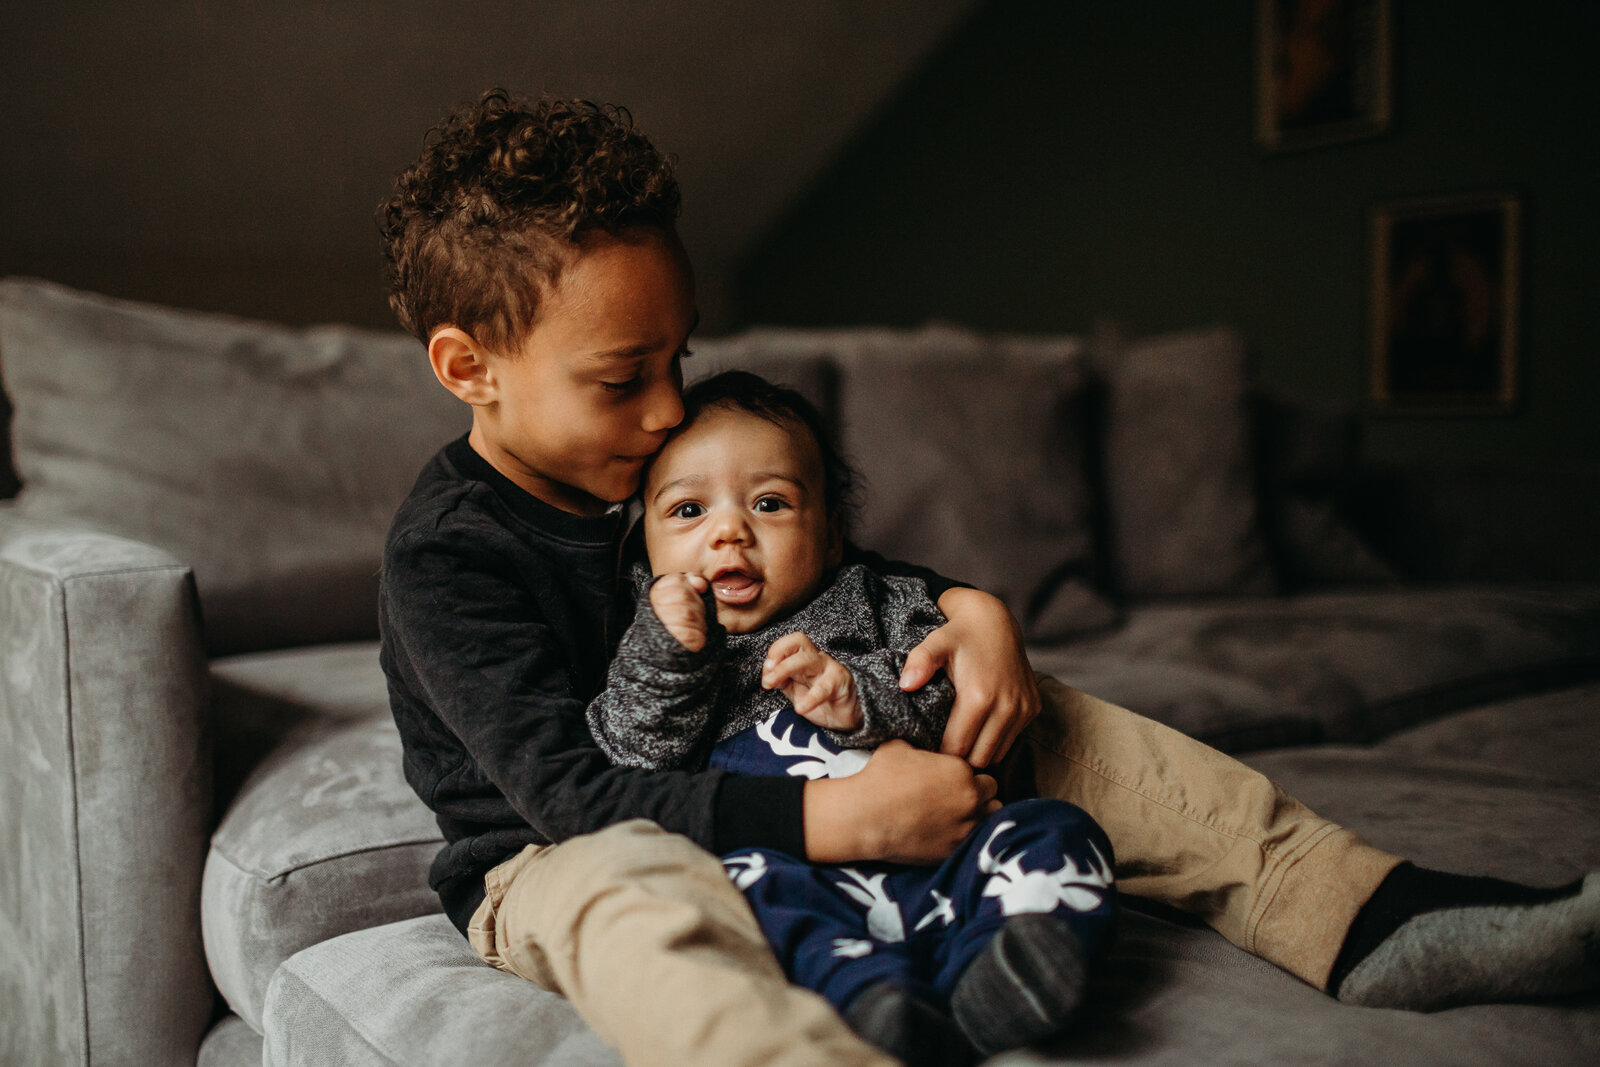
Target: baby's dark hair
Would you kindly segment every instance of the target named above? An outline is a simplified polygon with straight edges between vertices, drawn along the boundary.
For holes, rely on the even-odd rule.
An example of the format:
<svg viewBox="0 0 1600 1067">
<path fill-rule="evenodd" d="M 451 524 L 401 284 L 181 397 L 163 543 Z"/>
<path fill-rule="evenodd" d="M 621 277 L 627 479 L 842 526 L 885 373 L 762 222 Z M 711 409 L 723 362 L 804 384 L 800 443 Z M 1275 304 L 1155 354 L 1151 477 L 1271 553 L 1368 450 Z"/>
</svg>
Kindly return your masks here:
<svg viewBox="0 0 1600 1067">
<path fill-rule="evenodd" d="M 824 474 L 824 503 L 830 522 L 842 537 L 847 536 L 857 507 L 858 474 L 836 447 L 828 425 L 816 406 L 798 391 L 749 372 L 734 370 L 719 373 L 690 385 L 683 393 L 684 418 L 673 431 L 674 436 L 685 431 L 707 411 L 732 409 L 756 416 L 786 429 L 801 428 L 812 438 L 818 449 Z"/>
<path fill-rule="evenodd" d="M 634 125 L 626 109 L 549 96 L 530 103 L 497 88 L 456 111 L 428 133 L 420 160 L 397 176 L 394 195 L 379 209 L 390 304 L 403 327 L 427 344 L 434 330 L 448 324 L 462 329 L 493 350 L 508 352 L 519 346 L 534 322 L 540 295 L 560 274 L 565 247 L 597 231 L 618 236 L 637 226 L 673 233 L 680 206 L 680 193 L 671 162 Z"/>
</svg>

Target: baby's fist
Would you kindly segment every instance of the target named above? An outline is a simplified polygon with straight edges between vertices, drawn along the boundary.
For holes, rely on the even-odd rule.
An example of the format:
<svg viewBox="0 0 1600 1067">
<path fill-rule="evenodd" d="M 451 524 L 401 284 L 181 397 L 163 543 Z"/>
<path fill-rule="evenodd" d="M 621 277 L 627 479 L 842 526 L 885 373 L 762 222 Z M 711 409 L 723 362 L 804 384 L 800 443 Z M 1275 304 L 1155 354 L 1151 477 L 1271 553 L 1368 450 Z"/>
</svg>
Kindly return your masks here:
<svg viewBox="0 0 1600 1067">
<path fill-rule="evenodd" d="M 703 577 L 679 572 L 660 575 L 649 588 L 650 603 L 656 615 L 671 635 L 688 651 L 697 652 L 705 647 L 707 622 L 703 595 L 709 585 Z"/>
</svg>

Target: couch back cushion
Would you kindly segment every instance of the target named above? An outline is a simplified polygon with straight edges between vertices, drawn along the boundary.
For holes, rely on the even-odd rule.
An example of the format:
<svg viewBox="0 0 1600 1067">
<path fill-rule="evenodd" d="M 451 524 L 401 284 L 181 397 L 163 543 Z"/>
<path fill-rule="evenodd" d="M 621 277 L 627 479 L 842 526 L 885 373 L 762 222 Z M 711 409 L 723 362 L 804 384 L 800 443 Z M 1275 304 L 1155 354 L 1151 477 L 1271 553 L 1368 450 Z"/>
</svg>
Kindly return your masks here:
<svg viewBox="0 0 1600 1067">
<path fill-rule="evenodd" d="M 1112 575 L 1117 594 L 1131 599 L 1232 594 L 1262 595 L 1277 592 L 1278 584 L 1259 518 L 1246 372 L 1247 348 L 1240 334 L 1224 326 L 1135 339 L 1109 322 L 1097 330 L 1095 362 L 1106 384 L 1104 470 Z"/>
<path fill-rule="evenodd" d="M 989 336 L 941 324 L 913 330 L 879 328 L 823 330 L 758 329 L 696 349 L 708 358 L 702 371 L 737 367 L 784 380 L 812 398 L 834 422 L 841 449 L 863 477 L 862 508 L 852 535 L 856 543 L 892 558 L 917 563 L 998 594 L 1021 620 L 1029 641 L 1046 642 L 1110 624 L 1116 612 L 1093 588 L 1095 546 L 1087 443 L 1090 384 L 1086 355 L 1078 339 Z"/>
<path fill-rule="evenodd" d="M 420 346 L 408 336 L 335 326 L 299 329 L 109 299 L 42 282 L 0 280 L 0 363 L 11 400 L 14 461 L 23 483 L 17 506 L 29 516 L 79 522 L 166 548 L 194 567 L 211 652 L 233 652 L 375 636 L 377 577 L 384 534 L 396 508 L 432 451 L 470 426 L 470 412 L 436 383 Z"/>
</svg>

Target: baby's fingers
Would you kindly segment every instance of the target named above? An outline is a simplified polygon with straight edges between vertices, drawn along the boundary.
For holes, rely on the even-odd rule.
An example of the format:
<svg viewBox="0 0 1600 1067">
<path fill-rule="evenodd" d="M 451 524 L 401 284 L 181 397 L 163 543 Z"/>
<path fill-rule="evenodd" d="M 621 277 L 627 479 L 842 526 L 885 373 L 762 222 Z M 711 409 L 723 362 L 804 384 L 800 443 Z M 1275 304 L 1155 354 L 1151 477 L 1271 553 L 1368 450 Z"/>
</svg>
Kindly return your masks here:
<svg viewBox="0 0 1600 1067">
<path fill-rule="evenodd" d="M 775 689 L 798 676 L 796 672 L 805 668 L 813 662 L 818 653 L 815 644 L 803 633 L 795 632 L 780 638 L 771 645 L 763 665 L 762 686 L 766 689 Z"/>
</svg>

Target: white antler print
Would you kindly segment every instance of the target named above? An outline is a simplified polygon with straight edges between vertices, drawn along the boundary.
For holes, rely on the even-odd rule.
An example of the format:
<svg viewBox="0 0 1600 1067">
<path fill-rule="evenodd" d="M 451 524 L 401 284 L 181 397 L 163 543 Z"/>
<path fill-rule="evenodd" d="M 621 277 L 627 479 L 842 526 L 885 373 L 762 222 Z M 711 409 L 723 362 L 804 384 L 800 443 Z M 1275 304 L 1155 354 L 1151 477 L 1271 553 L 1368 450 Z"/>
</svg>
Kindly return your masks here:
<svg viewBox="0 0 1600 1067">
<path fill-rule="evenodd" d="M 1020 856 L 996 859 L 990 848 L 998 836 L 1016 825 L 1011 820 L 997 825 L 980 851 L 978 862 L 979 870 L 991 876 L 983 891 L 984 897 L 999 897 L 1003 915 L 1052 912 L 1060 903 L 1079 912 L 1091 911 L 1101 904 L 1113 878 L 1109 866 L 1096 846 L 1090 842 L 1095 859 L 1080 870 L 1072 859 L 1063 854 L 1063 866 L 1056 871 L 1022 870 Z"/>
<path fill-rule="evenodd" d="M 781 737 L 775 735 L 775 725 L 780 712 L 775 712 L 766 720 L 757 726 L 757 734 L 775 754 L 781 757 L 802 756 L 804 761 L 788 765 L 787 773 L 792 776 L 801 776 L 811 779 L 848 777 L 860 771 L 867 763 L 871 753 L 858 749 L 848 749 L 838 752 L 830 751 L 816 734 L 810 737 L 806 746 L 802 747 L 791 741 L 795 726 L 792 722 Z"/>
<path fill-rule="evenodd" d="M 835 885 L 867 909 L 867 925 L 869 934 L 880 941 L 892 944 L 906 940 L 903 921 L 897 905 L 888 895 L 884 885 L 887 874 L 881 873 L 868 877 L 853 869 L 844 868 L 840 871 L 854 882 L 836 882 Z"/>
<path fill-rule="evenodd" d="M 769 869 L 764 855 L 758 851 L 747 855 L 727 857 L 722 862 L 728 875 L 738 889 L 744 890 L 758 881 Z"/>
</svg>

